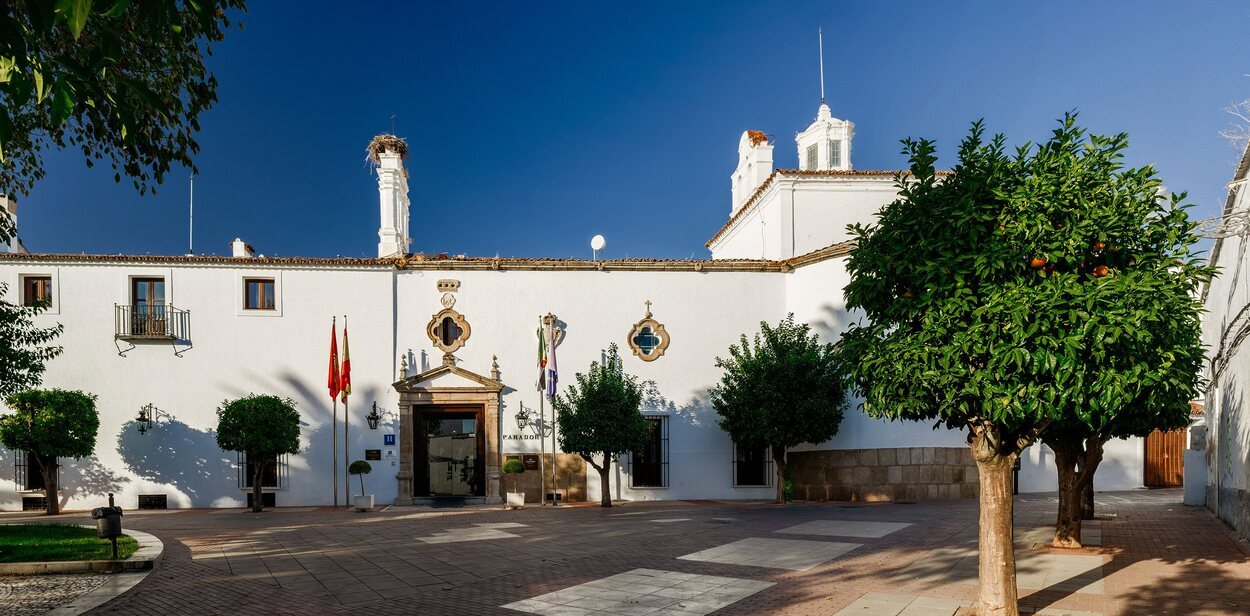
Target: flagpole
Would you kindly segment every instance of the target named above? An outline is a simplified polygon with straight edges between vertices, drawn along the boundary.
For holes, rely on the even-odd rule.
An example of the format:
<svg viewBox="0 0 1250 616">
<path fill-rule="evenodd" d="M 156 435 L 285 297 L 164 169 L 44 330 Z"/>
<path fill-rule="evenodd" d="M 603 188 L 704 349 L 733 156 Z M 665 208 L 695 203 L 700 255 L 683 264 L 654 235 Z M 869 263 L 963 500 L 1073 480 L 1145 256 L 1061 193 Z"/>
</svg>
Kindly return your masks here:
<svg viewBox="0 0 1250 616">
<path fill-rule="evenodd" d="M 543 427 L 546 422 L 544 406 L 542 397 L 540 394 L 540 415 L 536 427 L 540 448 L 540 506 L 546 506 L 546 482 L 545 459 L 545 439 L 543 433 Z"/>
<path fill-rule="evenodd" d="M 333 499 L 333 506 L 337 508 L 338 504 L 337 482 L 338 478 L 337 421 L 337 395 L 333 399 L 333 419 L 332 423 L 333 427 L 332 443 L 333 455 L 333 481 L 332 485 Z"/>
<path fill-rule="evenodd" d="M 349 417 L 349 413 L 350 379 L 346 384 L 342 399 L 344 407 L 344 458 L 345 470 L 344 477 L 345 485 L 344 502 L 345 506 L 350 507 L 351 500 L 350 495 L 350 474 L 347 472 L 346 465 L 350 465 L 350 451 L 348 434 L 350 422 Z M 347 361 L 350 361 L 349 350 L 347 347 L 347 315 L 344 316 L 345 323 L 344 324 L 345 340 L 344 351 Z"/>
</svg>

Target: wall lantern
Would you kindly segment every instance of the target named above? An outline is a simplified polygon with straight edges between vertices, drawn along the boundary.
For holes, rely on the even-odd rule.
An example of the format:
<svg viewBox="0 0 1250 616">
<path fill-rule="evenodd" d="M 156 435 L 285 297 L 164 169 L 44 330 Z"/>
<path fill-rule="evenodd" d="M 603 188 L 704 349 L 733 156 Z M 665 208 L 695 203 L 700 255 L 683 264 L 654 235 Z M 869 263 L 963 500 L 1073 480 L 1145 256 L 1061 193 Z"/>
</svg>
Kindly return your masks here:
<svg viewBox="0 0 1250 616">
<path fill-rule="evenodd" d="M 515 416 L 518 429 L 521 430 L 525 428 L 530 422 L 530 411 L 525 407 L 523 401 L 520 405 L 520 409 Z"/>
<path fill-rule="evenodd" d="M 139 413 L 135 420 L 138 426 L 138 430 L 140 434 L 145 434 L 152 429 L 154 424 L 163 416 L 168 418 L 169 414 L 156 407 L 153 404 L 149 403 L 139 409 Z"/>
<path fill-rule="evenodd" d="M 374 401 L 372 405 L 372 410 L 365 418 L 370 429 L 377 429 L 380 423 L 381 422 L 389 417 L 393 420 L 395 418 L 395 414 L 387 410 L 378 408 L 376 401 Z"/>
<path fill-rule="evenodd" d="M 370 429 L 377 429 L 381 418 L 378 412 L 376 401 L 373 403 L 371 412 L 366 417 L 367 422 Z"/>
</svg>

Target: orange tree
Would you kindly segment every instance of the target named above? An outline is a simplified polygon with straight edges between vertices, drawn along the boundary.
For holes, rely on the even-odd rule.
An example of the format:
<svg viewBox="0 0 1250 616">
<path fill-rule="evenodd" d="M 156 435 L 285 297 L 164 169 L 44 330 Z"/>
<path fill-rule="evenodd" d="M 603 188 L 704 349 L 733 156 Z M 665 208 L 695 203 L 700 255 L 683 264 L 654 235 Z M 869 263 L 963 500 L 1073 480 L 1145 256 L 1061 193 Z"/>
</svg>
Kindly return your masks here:
<svg viewBox="0 0 1250 616">
<path fill-rule="evenodd" d="M 979 121 L 961 143 L 953 175 L 937 174 L 934 144 L 926 140 L 904 140 L 911 172 L 898 175 L 899 198 L 883 208 L 875 224 L 852 226 L 858 244 L 847 260 L 852 282 L 845 288 L 848 308 L 862 310 L 867 319 L 844 334 L 838 349 L 869 416 L 929 422 L 964 431 L 979 472 L 980 524 L 979 615 L 1018 614 L 1012 531 L 1011 469 L 1021 452 L 1052 427 L 1080 435 L 1171 424 L 1170 414 L 1186 407 L 1198 384 L 1202 349 L 1197 337 L 1199 305 L 1192 292 L 1211 272 L 1190 255 L 1197 236 L 1179 197 L 1165 196 L 1154 169 L 1123 167 L 1127 136 L 1088 136 L 1069 113 L 1047 142 L 1007 151 L 1001 134 L 987 140 Z"/>
<path fill-rule="evenodd" d="M 221 450 L 241 452 L 246 456 L 246 472 L 250 473 L 253 500 L 252 512 L 261 512 L 263 508 L 263 480 L 265 469 L 275 464 L 281 455 L 299 453 L 300 418 L 293 401 L 272 395 L 251 394 L 241 398 L 226 401 L 217 409 L 218 421 L 216 440 Z"/>
<path fill-rule="evenodd" d="M 94 396 L 81 391 L 49 390 L 26 390 L 9 395 L 4 402 L 13 412 L 0 417 L 0 445 L 15 452 L 26 452 L 28 462 L 36 467 L 43 479 L 47 514 L 56 516 L 60 511 L 58 478 L 61 457 L 83 458 L 93 453 L 100 424 Z"/>
</svg>

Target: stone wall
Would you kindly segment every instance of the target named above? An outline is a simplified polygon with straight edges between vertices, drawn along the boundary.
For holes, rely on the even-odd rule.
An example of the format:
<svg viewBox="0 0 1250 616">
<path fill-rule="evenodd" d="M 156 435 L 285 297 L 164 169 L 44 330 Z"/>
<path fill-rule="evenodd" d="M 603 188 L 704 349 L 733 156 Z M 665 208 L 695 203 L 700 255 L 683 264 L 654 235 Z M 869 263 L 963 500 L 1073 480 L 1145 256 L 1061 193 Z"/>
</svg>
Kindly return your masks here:
<svg viewBox="0 0 1250 616">
<path fill-rule="evenodd" d="M 561 502 L 586 502 L 586 480 L 587 464 L 578 454 L 559 454 L 558 486 Z M 536 471 L 527 471 L 516 476 L 518 489 L 525 494 L 527 503 L 539 503 L 542 484 L 541 472 Z M 545 471 L 548 485 L 551 480 L 552 453 L 545 454 L 532 454 L 542 458 L 542 467 Z M 512 476 L 503 475 L 504 491 L 510 491 L 512 487 Z M 505 460 L 512 457 L 520 459 L 523 454 L 517 453 L 504 453 Z M 552 492 L 552 486 L 546 485 L 548 493 Z"/>
<path fill-rule="evenodd" d="M 795 499 L 820 501 L 831 500 L 860 501 L 925 500 L 976 498 L 978 491 L 978 477 L 975 464 L 967 447 L 918 447 L 914 448 L 895 448 L 790 452 L 787 457 L 791 467 Z"/>
</svg>

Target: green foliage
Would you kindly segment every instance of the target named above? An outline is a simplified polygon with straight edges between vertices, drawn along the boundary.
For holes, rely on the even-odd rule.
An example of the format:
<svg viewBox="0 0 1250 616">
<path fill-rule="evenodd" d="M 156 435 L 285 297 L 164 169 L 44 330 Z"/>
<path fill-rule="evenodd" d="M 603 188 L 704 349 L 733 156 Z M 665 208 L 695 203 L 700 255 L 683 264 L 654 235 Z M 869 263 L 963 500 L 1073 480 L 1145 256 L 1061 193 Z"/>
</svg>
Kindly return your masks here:
<svg viewBox="0 0 1250 616">
<path fill-rule="evenodd" d="M 273 459 L 280 455 L 297 453 L 299 448 L 299 416 L 292 400 L 270 395 L 252 394 L 232 401 L 226 401 L 217 409 L 218 421 L 216 440 L 219 447 L 227 451 L 245 452 L 251 462 L 259 463 Z"/>
<path fill-rule="evenodd" d="M 352 475 L 362 475 L 371 473 L 371 466 L 367 461 L 361 460 L 356 460 L 349 465 L 348 472 Z"/>
<path fill-rule="evenodd" d="M 26 451 L 51 460 L 62 457 L 82 458 L 93 454 L 99 423 L 99 416 L 95 406 L 95 396 L 81 392 L 54 389 L 50 390 L 28 390 L 9 395 L 5 401 L 12 412 L 0 417 L 0 442 L 6 449 Z"/>
<path fill-rule="evenodd" d="M 191 157 L 200 150 L 195 138 L 200 114 L 217 101 L 217 81 L 203 63 L 213 43 L 220 42 L 231 23 L 226 11 L 244 10 L 245 0 L 113 0 L 105 3 L 86 0 L 14 0 L 0 5 L 0 193 L 25 194 L 45 174 L 41 153 L 50 147 L 80 149 L 88 165 L 106 159 L 113 168 L 118 182 L 124 172 L 141 194 L 163 181 L 173 162 L 195 169 Z"/>
<path fill-rule="evenodd" d="M 43 306 L 27 307 L 0 299 L 0 395 L 4 397 L 39 385 L 47 362 L 62 353 L 62 347 L 48 344 L 64 330 L 60 324 L 47 328 L 36 327 L 32 318 L 47 309 Z M 0 282 L 0 298 L 7 294 L 8 285 Z"/>
<path fill-rule="evenodd" d="M 523 463 L 521 460 L 513 459 L 508 459 L 504 464 L 501 471 L 506 474 L 517 474 L 525 472 L 525 468 Z"/>
<path fill-rule="evenodd" d="M 720 416 L 719 424 L 740 447 L 764 446 L 773 450 L 776 457 L 787 449 L 804 442 L 821 443 L 835 436 L 843 415 L 846 387 L 833 345 L 821 343 L 807 324 L 797 324 L 791 314 L 775 326 L 761 321 L 759 330 L 750 341 L 744 333 L 739 344 L 729 346 L 729 358 L 717 358 L 716 365 L 724 371 L 720 383 L 710 391 L 711 403 Z M 784 468 L 784 458 L 779 461 Z"/>
<path fill-rule="evenodd" d="M 1203 352 L 1199 337 L 1200 303 L 1193 291 L 1214 273 L 1191 252 L 1198 240 L 1181 195 L 1167 195 L 1153 167 L 1125 168 L 1122 160 L 1128 136 L 1087 135 L 1069 113 L 1047 142 L 1006 152 L 1001 134 L 987 141 L 979 121 L 960 145 L 953 176 L 936 175 L 934 145 L 926 140 L 904 140 L 912 173 L 898 176 L 899 199 L 884 207 L 876 224 L 851 226 L 858 245 L 847 260 L 852 279 L 846 290 L 848 308 L 862 311 L 867 318 L 844 334 L 839 347 L 869 415 L 991 431 L 991 446 L 1002 456 L 1017 452 L 1048 426 L 1134 433 L 1174 423 L 1198 388 Z"/>
<path fill-rule="evenodd" d="M 794 500 L 793 468 L 787 466 L 783 472 L 783 495 L 785 502 L 790 502 Z"/>
<path fill-rule="evenodd" d="M 643 389 L 637 378 L 624 372 L 616 344 L 608 349 L 605 363 L 593 362 L 586 373 L 577 373 L 573 384 L 553 401 L 557 414 L 559 440 L 563 451 L 579 454 L 595 468 L 602 471 L 616 455 L 639 448 L 646 442 L 647 424 L 641 413 Z M 603 468 L 590 457 L 594 455 L 605 455 Z"/>
</svg>

